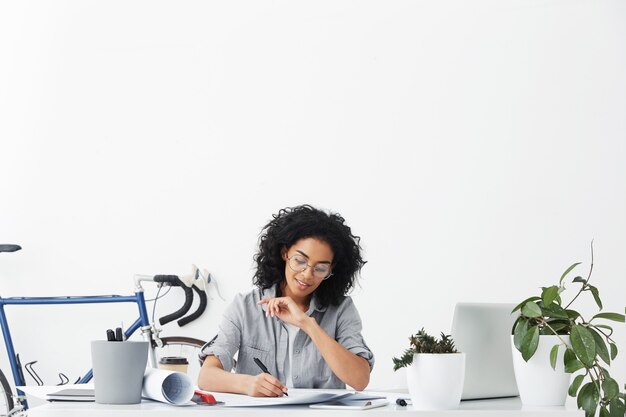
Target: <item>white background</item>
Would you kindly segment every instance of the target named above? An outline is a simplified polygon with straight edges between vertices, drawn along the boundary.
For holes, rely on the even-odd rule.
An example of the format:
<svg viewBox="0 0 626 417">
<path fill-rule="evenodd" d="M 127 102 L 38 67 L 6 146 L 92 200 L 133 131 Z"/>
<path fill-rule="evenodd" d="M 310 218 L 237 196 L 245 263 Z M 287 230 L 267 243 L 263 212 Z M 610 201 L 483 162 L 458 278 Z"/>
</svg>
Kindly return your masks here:
<svg viewBox="0 0 626 417">
<path fill-rule="evenodd" d="M 607 311 L 624 312 L 626 283 L 626 2 L 605 0 L 333 1 L 75 1 L 1 1 L 0 9 L 0 241 L 22 244 L 24 251 L 0 256 L 0 295 L 131 294 L 133 273 L 186 273 L 193 262 L 211 271 L 226 299 L 250 289 L 255 245 L 262 226 L 282 207 L 308 203 L 341 213 L 361 239 L 368 262 L 353 296 L 364 322 L 364 336 L 378 359 L 371 380 L 371 389 L 405 387 L 404 371 L 393 373 L 391 359 L 408 347 L 408 336 L 424 326 L 430 333 L 449 332 L 456 301 L 517 302 L 557 282 L 564 269 L 577 260 L 585 263 L 574 272 L 588 273 L 591 239 L 595 239 L 594 277 Z M 24 362 L 38 360 L 36 367 L 50 384 L 61 370 L 74 380 L 89 363 L 88 342 L 135 312 L 128 306 L 43 307 L 6 308 L 13 325 L 15 342 Z M 212 337 L 226 305 L 212 286 L 209 309 L 199 322 L 182 329 L 168 325 L 163 334 L 185 334 L 205 339 Z M 622 382 L 626 379 L 626 338 L 624 325 L 615 325 L 621 353 L 612 371 Z M 181 295 L 172 295 L 156 308 L 164 315 L 177 307 Z M 588 295 L 577 308 L 588 317 L 596 311 Z"/>
</svg>

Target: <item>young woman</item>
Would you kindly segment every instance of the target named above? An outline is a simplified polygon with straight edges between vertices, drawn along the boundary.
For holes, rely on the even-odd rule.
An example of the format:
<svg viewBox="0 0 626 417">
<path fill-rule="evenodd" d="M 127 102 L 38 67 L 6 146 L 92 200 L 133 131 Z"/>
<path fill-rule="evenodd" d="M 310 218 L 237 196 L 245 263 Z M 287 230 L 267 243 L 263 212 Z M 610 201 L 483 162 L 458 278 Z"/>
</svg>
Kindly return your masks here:
<svg viewBox="0 0 626 417">
<path fill-rule="evenodd" d="M 216 338 L 204 347 L 201 354 L 203 363 L 198 382 L 199 388 L 210 391 L 240 393 L 252 396 L 281 396 L 288 392 L 288 387 L 307 388 L 345 388 L 346 383 L 358 391 L 367 387 L 374 359 L 361 334 L 362 325 L 358 312 L 347 292 L 354 286 L 356 277 L 365 262 L 362 258 L 359 237 L 355 236 L 340 215 L 322 211 L 308 205 L 282 209 L 264 228 L 259 239 L 259 250 L 255 256 L 257 267 L 253 281 L 257 288 L 249 293 L 237 296 L 225 313 Z M 270 373 L 261 371 L 259 360 Z M 238 351 L 236 365 L 233 358 Z M 230 371 L 235 367 L 236 373 Z"/>
</svg>

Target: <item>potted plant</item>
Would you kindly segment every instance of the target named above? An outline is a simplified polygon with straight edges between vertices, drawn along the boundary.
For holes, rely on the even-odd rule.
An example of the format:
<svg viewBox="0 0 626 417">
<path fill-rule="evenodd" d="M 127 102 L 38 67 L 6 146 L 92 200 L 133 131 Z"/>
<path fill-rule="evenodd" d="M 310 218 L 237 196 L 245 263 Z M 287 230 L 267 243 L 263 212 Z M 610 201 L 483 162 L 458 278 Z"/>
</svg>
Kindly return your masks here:
<svg viewBox="0 0 626 417">
<path fill-rule="evenodd" d="M 581 285 L 569 302 L 563 301 L 562 295 L 566 288 L 566 278 L 581 262 L 574 263 L 563 272 L 556 286 L 542 287 L 541 294 L 528 298 L 515 307 L 512 313 L 520 311 L 513 327 L 512 342 L 518 352 L 513 351 L 515 374 L 523 404 L 561 405 L 565 403 L 566 393 L 577 398 L 577 407 L 584 409 L 586 417 L 593 417 L 598 409 L 601 417 L 608 416 L 624 417 L 626 398 L 619 385 L 607 369 L 618 353 L 618 348 L 613 338 L 613 329 L 600 319 L 625 323 L 625 315 L 616 313 L 600 312 L 588 318 L 572 308 L 572 304 L 583 294 L 592 296 L 599 310 L 603 308 L 598 289 L 589 283 L 593 267 L 593 244 L 591 250 L 591 264 L 586 278 L 577 276 L 570 282 Z M 550 404 L 538 397 L 550 391 L 561 397 Z M 557 387 L 565 381 L 565 387 L 552 388 L 549 379 L 562 380 L 552 383 Z M 573 373 L 577 373 L 572 382 L 569 375 Z"/>
<path fill-rule="evenodd" d="M 440 339 L 431 336 L 422 328 L 418 333 L 409 337 L 410 348 L 406 350 L 400 358 L 393 358 L 394 371 L 407 366 L 407 384 L 413 407 L 422 410 L 456 409 L 460 402 L 463 386 L 465 370 L 465 354 L 457 352 L 451 337 L 442 333 Z"/>
</svg>

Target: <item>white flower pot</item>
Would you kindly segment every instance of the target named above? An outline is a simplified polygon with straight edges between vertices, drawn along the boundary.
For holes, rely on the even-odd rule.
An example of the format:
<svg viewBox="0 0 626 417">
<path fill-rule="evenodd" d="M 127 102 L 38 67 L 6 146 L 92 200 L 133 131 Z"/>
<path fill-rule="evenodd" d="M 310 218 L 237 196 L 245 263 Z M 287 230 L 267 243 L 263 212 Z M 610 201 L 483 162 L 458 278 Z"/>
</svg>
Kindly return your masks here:
<svg viewBox="0 0 626 417">
<path fill-rule="evenodd" d="M 566 402 L 570 379 L 570 374 L 565 373 L 563 359 L 566 346 L 561 346 L 558 352 L 555 371 L 550 364 L 550 351 L 555 344 L 562 343 L 558 335 L 540 335 L 537 351 L 526 363 L 523 359 L 521 353 L 515 348 L 512 335 L 511 339 L 515 376 L 521 399 L 523 405 L 536 406 L 563 406 Z M 559 336 L 569 345 L 570 340 L 568 335 Z"/>
<path fill-rule="evenodd" d="M 407 368 L 407 382 L 413 408 L 419 410 L 433 410 L 454 409 L 458 407 L 461 399 L 465 373 L 465 353 L 446 353 L 444 354 L 415 354 L 412 365 Z"/>
</svg>

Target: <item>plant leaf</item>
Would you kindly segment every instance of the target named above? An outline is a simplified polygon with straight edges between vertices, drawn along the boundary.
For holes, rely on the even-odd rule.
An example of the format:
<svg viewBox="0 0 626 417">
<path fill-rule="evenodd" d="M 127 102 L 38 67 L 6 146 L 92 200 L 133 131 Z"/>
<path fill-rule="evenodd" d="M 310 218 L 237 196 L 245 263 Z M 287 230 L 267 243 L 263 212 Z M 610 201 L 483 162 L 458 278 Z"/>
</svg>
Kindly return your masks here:
<svg viewBox="0 0 626 417">
<path fill-rule="evenodd" d="M 593 286 L 589 286 L 589 288 L 592 294 L 594 299 L 600 310 L 603 308 L 602 303 L 600 299 L 599 292 L 597 288 Z"/>
<path fill-rule="evenodd" d="M 577 375 L 574 379 L 568 390 L 568 394 L 572 397 L 576 397 L 576 395 L 581 384 L 584 379 L 585 375 L 580 374 L 582 375 Z"/>
<path fill-rule="evenodd" d="M 619 386 L 617 382 L 613 379 L 611 378 L 607 378 L 603 381 L 602 385 L 602 389 L 604 393 L 605 398 L 609 401 L 616 397 L 619 393 Z"/>
<path fill-rule="evenodd" d="M 595 358 L 596 350 L 594 339 L 589 330 L 581 325 L 573 325 L 570 337 L 572 347 L 576 355 L 581 362 L 588 367 L 592 366 Z"/>
<path fill-rule="evenodd" d="M 406 367 L 411 365 L 413 361 L 413 357 L 414 353 L 416 353 L 415 349 L 407 349 L 400 358 L 397 358 L 393 357 L 392 360 L 394 364 L 394 372 L 403 367 Z"/>
<path fill-rule="evenodd" d="M 573 264 L 564 271 L 559 281 L 559 284 L 560 286 L 562 282 L 566 275 L 578 265 L 581 263 L 579 262 Z"/>
<path fill-rule="evenodd" d="M 555 300 L 559 306 L 560 305 L 562 304 L 562 300 L 560 296 L 561 295 L 557 295 L 556 299 L 555 297 Z"/>
<path fill-rule="evenodd" d="M 539 340 L 539 330 L 538 326 L 531 326 L 526 334 L 523 339 L 521 345 L 521 352 L 523 359 L 527 362 L 534 354 L 537 349 L 538 344 Z"/>
<path fill-rule="evenodd" d="M 527 303 L 527 302 L 532 301 L 540 300 L 541 298 L 537 296 L 532 296 L 534 297 L 529 297 L 529 298 L 523 301 L 514 308 L 511 312 L 512 313 L 516 312 L 518 310 Z"/>
<path fill-rule="evenodd" d="M 569 334 L 569 331 L 558 333 L 562 330 L 565 329 L 570 325 L 569 321 L 559 320 L 548 321 L 547 323 L 550 327 L 555 332 L 558 334 Z M 553 333 L 548 333 L 551 334 Z"/>
<path fill-rule="evenodd" d="M 512 326 L 511 331 L 511 335 L 514 335 L 515 333 L 515 329 L 518 324 L 523 318 L 521 315 L 517 317 Z"/>
<path fill-rule="evenodd" d="M 600 409 L 599 417 L 610 417 L 610 413 L 607 407 L 603 405 Z"/>
<path fill-rule="evenodd" d="M 522 314 L 527 317 L 532 318 L 540 317 L 542 315 L 542 311 L 540 307 L 536 303 L 529 301 L 522 307 Z"/>
<path fill-rule="evenodd" d="M 610 359 L 608 350 L 605 342 L 603 338 L 597 331 L 590 327 L 588 329 L 592 336 L 593 336 L 596 348 L 596 352 L 599 357 L 609 366 L 611 359 Z"/>
<path fill-rule="evenodd" d="M 514 330 L 514 344 L 517 350 L 521 352 L 521 349 L 522 341 L 528 330 L 528 321 L 525 319 L 519 321 Z"/>
<path fill-rule="evenodd" d="M 600 313 L 593 316 L 590 321 L 591 321 L 597 318 L 603 318 L 605 319 L 623 323 L 626 321 L 625 319 L 625 315 L 617 313 L 612 313 L 606 312 L 608 313 Z"/>
<path fill-rule="evenodd" d="M 588 281 L 584 279 L 580 276 L 575 277 L 572 281 L 574 283 L 578 282 L 585 283 Z"/>
<path fill-rule="evenodd" d="M 555 286 L 551 286 L 543 289 L 541 298 L 544 305 L 545 306 L 550 306 L 556 298 L 558 294 L 559 287 Z"/>
<path fill-rule="evenodd" d="M 614 360 L 618 353 L 618 349 L 616 344 L 614 343 L 610 343 L 611 359 L 612 360 Z"/>
<path fill-rule="evenodd" d="M 577 311 L 570 309 L 569 308 L 566 312 L 568 316 L 571 320 L 575 320 L 576 318 L 580 317 L 580 313 L 577 312 Z"/>
<path fill-rule="evenodd" d="M 626 411 L 626 407 L 623 401 L 618 398 L 614 398 L 610 403 L 610 416 L 613 417 L 622 417 L 624 416 Z"/>
<path fill-rule="evenodd" d="M 550 351 L 550 366 L 552 366 L 552 369 L 556 370 L 556 361 L 557 357 L 559 354 L 559 348 L 561 347 L 561 343 L 556 345 L 552 346 L 552 349 Z"/>
<path fill-rule="evenodd" d="M 566 373 L 573 373 L 585 367 L 580 360 L 578 360 L 575 353 L 571 348 L 567 348 L 564 355 L 564 365 Z"/>
<path fill-rule="evenodd" d="M 546 326 L 540 328 L 540 335 L 553 335 L 555 334 L 551 329 Z"/>
<path fill-rule="evenodd" d="M 556 368 L 556 364 L 559 346 L 561 345 L 557 344 L 553 346 L 550 353 L 550 363 L 552 368 L 554 369 Z"/>
<path fill-rule="evenodd" d="M 566 311 L 560 306 L 556 304 L 552 304 L 545 307 L 543 309 L 544 316 L 550 317 L 554 318 L 569 319 L 569 317 Z"/>
<path fill-rule="evenodd" d="M 599 394 L 596 385 L 591 382 L 584 385 L 580 391 L 578 395 L 577 402 L 578 407 L 584 409 L 586 417 L 590 417 L 594 416 L 599 400 Z"/>
</svg>

